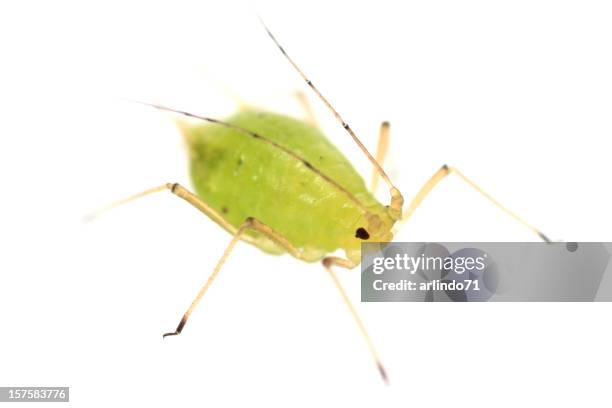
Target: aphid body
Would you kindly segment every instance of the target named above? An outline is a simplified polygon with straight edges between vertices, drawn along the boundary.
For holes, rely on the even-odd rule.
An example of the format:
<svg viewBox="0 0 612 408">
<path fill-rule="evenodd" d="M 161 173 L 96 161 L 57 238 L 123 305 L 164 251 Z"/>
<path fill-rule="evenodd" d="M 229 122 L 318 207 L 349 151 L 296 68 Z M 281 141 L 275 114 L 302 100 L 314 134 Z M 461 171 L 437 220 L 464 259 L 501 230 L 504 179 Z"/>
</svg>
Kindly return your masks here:
<svg viewBox="0 0 612 408">
<path fill-rule="evenodd" d="M 251 131 L 247 133 L 226 126 L 210 123 L 181 126 L 188 146 L 192 183 L 198 196 L 223 215 L 228 222 L 237 228 L 249 217 L 254 217 L 279 233 L 303 253 L 303 261 L 317 261 L 338 249 L 343 249 L 350 260 L 359 264 L 361 242 L 368 240 L 376 242 L 392 240 L 391 228 L 394 222 L 385 206 L 378 202 L 367 188 L 363 179 L 341 152 L 313 125 L 288 116 L 249 109 L 241 111 L 223 122 Z M 282 253 L 287 251 L 275 241 L 257 231 L 249 230 L 242 237 L 267 252 Z"/>
</svg>

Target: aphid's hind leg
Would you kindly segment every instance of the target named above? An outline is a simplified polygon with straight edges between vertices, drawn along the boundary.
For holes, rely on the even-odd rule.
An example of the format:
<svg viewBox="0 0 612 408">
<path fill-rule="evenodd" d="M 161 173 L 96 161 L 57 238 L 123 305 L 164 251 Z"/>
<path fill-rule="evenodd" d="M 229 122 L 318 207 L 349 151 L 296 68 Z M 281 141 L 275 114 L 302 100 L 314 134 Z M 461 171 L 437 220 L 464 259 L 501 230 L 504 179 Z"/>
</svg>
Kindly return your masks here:
<svg viewBox="0 0 612 408">
<path fill-rule="evenodd" d="M 177 183 L 167 183 L 154 187 L 111 204 L 85 217 L 85 221 L 89 221 L 93 220 L 102 214 L 112 209 L 135 200 L 157 192 L 168 190 L 175 195 L 183 199 L 198 209 L 231 233 L 235 233 L 236 229 L 233 225 L 226 221 L 224 217 L 194 194 L 179 184 Z"/>
<path fill-rule="evenodd" d="M 183 316 L 174 332 L 166 333 L 162 336 L 165 337 L 180 334 L 184 327 L 189 317 L 219 273 L 223 265 L 238 241 L 242 238 L 245 231 L 251 229 L 258 231 L 279 244 L 295 257 L 299 259 L 304 259 L 302 252 L 294 246 L 284 237 L 279 233 L 255 218 L 249 217 L 237 228 L 231 224 L 218 212 L 203 201 L 197 196 L 177 183 L 167 183 L 144 191 L 114 203 L 90 215 L 87 219 L 92 220 L 104 212 L 121 205 L 157 192 L 168 190 L 175 195 L 183 199 L 198 209 L 233 235 L 232 239 L 209 277 Z M 358 265 L 348 260 L 335 257 L 328 257 L 323 259 L 323 265 L 329 273 L 340 292 L 344 301 L 348 306 L 362 333 L 375 360 L 382 377 L 387 383 L 387 376 L 376 351 L 364 325 L 331 267 L 335 265 L 350 269 Z"/>
<path fill-rule="evenodd" d="M 236 105 L 238 109 L 242 111 L 249 109 L 250 105 L 249 103 L 224 81 L 220 79 L 209 70 L 206 66 L 202 66 L 201 69 L 204 72 L 205 76 L 209 78 L 213 85 L 228 97 L 232 99 Z"/>
<path fill-rule="evenodd" d="M 551 242 L 547 236 L 539 230 L 505 207 L 470 179 L 463 175 L 460 171 L 455 168 L 443 165 L 422 187 L 410 203 L 404 214 L 400 224 L 396 228 L 402 225 L 409 219 L 416 209 L 435 186 L 443 179 L 447 176 L 452 173 L 456 175 L 462 180 L 484 197 L 494 205 L 503 211 L 539 236 L 544 242 Z"/>
<path fill-rule="evenodd" d="M 302 109 L 303 113 L 305 117 L 305 121 L 311 125 L 318 128 L 319 124 L 317 120 L 313 109 L 304 92 L 300 90 L 296 90 L 294 93 L 295 98 L 297 99 Z"/>
<path fill-rule="evenodd" d="M 211 207 L 194 194 L 177 183 L 167 183 L 144 191 L 114 203 L 88 216 L 87 219 L 92 220 L 104 212 L 121 205 L 154 193 L 168 190 L 175 195 L 183 199 L 198 209 L 233 235 L 233 237 L 214 269 L 212 273 L 193 301 L 188 309 L 183 316 L 179 324 L 174 332 L 164 334 L 163 337 L 180 334 L 185 325 L 188 318 L 213 282 L 227 258 L 236 244 L 243 236 L 244 232 L 248 229 L 252 229 L 258 231 L 279 244 L 295 257 L 299 259 L 303 259 L 303 255 L 301 251 L 294 246 L 284 237 L 275 230 L 252 217 L 249 217 L 237 228 L 228 222 L 218 211 Z"/>
<path fill-rule="evenodd" d="M 187 310 L 182 317 L 175 331 L 169 333 L 165 333 L 163 337 L 171 336 L 180 334 L 192 312 L 197 306 L 217 276 L 228 257 L 246 230 L 251 229 L 262 233 L 282 246 L 295 257 L 299 259 L 303 258 L 302 252 L 296 248 L 285 238 L 279 233 L 260 221 L 252 217 L 248 217 L 236 231 L 232 239 L 226 248 L 223 254 L 219 260 L 212 273 L 204 284 Z"/>
<path fill-rule="evenodd" d="M 214 281 L 232 251 L 239 240 L 246 230 L 251 229 L 262 233 L 282 246 L 295 257 L 299 259 L 303 259 L 303 253 L 289 242 L 286 238 L 272 228 L 253 217 L 248 217 L 237 230 L 211 274 L 196 296 L 187 310 L 182 317 L 177 327 L 174 332 L 166 333 L 162 336 L 164 337 L 177 335 L 181 333 L 189 317 L 197 306 Z M 376 362 L 379 371 L 384 381 L 388 384 L 388 377 L 375 349 L 372 341 L 362 321 L 337 277 L 331 268 L 332 265 L 337 265 L 349 269 L 354 268 L 356 264 L 346 259 L 334 257 L 328 257 L 323 259 L 322 263 L 332 278 L 336 286 L 339 290 L 345 302 L 349 308 L 361 331 Z"/>
<path fill-rule="evenodd" d="M 388 384 L 388 377 L 385 369 L 379 357 L 373 342 L 365 326 L 337 276 L 333 271 L 332 266 L 337 266 L 349 269 L 353 268 L 358 265 L 347 259 L 331 256 L 323 259 L 322 263 L 334 282 L 342 297 L 344 302 L 349 309 L 362 334 L 375 361 L 380 374 L 384 382 Z"/>
<path fill-rule="evenodd" d="M 389 142 L 389 130 L 390 126 L 389 122 L 385 121 L 381 124 L 379 135 L 376 153 L 376 160 L 382 167 L 388 150 Z M 375 194 L 378 187 L 378 183 L 381 176 L 376 167 L 373 167 L 373 170 L 371 178 L 370 191 Z"/>
</svg>

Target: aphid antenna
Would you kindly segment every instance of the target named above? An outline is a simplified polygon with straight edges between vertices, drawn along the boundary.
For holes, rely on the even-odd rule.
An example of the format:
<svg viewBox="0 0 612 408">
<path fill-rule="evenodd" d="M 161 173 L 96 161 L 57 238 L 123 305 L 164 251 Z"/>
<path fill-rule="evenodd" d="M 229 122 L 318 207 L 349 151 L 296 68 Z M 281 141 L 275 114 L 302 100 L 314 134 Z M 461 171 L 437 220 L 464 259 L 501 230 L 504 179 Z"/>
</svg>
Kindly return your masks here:
<svg viewBox="0 0 612 408">
<path fill-rule="evenodd" d="M 372 164 L 381 177 L 389 187 L 391 198 L 391 202 L 389 207 L 390 213 L 394 220 L 400 220 L 404 201 L 402 194 L 394 185 L 382 167 L 378 162 L 370 153 L 349 125 L 328 100 L 319 90 L 287 53 L 259 15 L 258 16 L 259 20 L 266 31 L 268 35 L 280 51 L 296 71 L 331 112 L 344 129 L 351 137 Z"/>
</svg>

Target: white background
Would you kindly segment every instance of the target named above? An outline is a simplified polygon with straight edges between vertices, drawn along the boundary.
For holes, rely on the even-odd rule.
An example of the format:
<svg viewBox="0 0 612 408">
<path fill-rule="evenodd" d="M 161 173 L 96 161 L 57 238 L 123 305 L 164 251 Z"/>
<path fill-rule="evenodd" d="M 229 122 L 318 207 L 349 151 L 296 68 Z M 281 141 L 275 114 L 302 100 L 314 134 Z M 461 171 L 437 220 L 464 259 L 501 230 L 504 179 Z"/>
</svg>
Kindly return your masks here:
<svg viewBox="0 0 612 408">
<path fill-rule="evenodd" d="M 508 206 L 557 240 L 610 240 L 609 146 L 612 96 L 612 9 L 606 1 L 536 1 L 315 2 L 183 2 L 16 2 L 0 5 L 0 200 L 0 386 L 70 386 L 73 406 L 465 406 L 609 406 L 610 305 L 604 304 L 357 304 L 388 368 L 392 386 L 383 386 L 354 324 L 322 267 L 270 255 L 241 243 L 181 336 L 162 341 L 161 334 L 173 329 L 230 238 L 195 210 L 166 193 L 125 206 L 89 225 L 79 222 L 84 214 L 108 202 L 164 182 L 189 183 L 181 139 L 168 115 L 124 101 L 134 97 L 220 118 L 236 108 L 224 86 L 254 105 L 298 115 L 300 110 L 290 96 L 297 89 L 307 90 L 265 35 L 253 13 L 256 9 L 295 59 L 336 106 L 368 146 L 374 147 L 380 121 L 392 122 L 392 148 L 386 168 L 408 198 L 443 162 L 457 167 Z M 435 190 L 397 238 L 401 240 L 520 241 L 537 238 L 451 176 Z M 324 130 L 369 180 L 370 166 L 318 102 L 308 93 Z M 338 272 L 354 300 L 359 300 L 359 271 Z"/>
</svg>

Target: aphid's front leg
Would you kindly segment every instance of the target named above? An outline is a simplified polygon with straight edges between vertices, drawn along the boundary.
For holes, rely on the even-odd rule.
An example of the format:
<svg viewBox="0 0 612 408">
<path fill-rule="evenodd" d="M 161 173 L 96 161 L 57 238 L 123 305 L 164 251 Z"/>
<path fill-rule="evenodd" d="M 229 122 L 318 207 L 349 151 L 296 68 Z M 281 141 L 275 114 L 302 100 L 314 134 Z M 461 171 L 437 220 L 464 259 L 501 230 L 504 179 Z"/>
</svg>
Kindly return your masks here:
<svg viewBox="0 0 612 408">
<path fill-rule="evenodd" d="M 380 374 L 384 382 L 388 384 L 388 377 L 385 369 L 379 357 L 373 342 L 365 326 L 337 276 L 333 271 L 332 266 L 337 266 L 349 269 L 353 268 L 358 265 L 346 259 L 331 256 L 323 259 L 322 263 L 334 282 L 342 297 L 344 302 L 349 309 L 361 332 L 375 361 Z"/>
<path fill-rule="evenodd" d="M 375 159 L 380 164 L 378 165 L 383 166 L 386 155 L 388 150 L 389 142 L 389 133 L 390 126 L 389 122 L 385 121 L 381 124 Z M 373 170 L 371 178 L 370 191 L 375 194 L 379 183 L 378 182 L 381 176 L 376 167 L 373 167 Z"/>
<path fill-rule="evenodd" d="M 424 199 L 437 184 L 443 179 L 450 174 L 453 173 L 484 197 L 494 205 L 535 233 L 545 242 L 551 242 L 547 236 L 539 230 L 505 207 L 470 179 L 463 175 L 460 171 L 455 168 L 443 165 L 422 187 L 415 196 L 406 210 L 400 224 L 401 225 L 407 221 Z"/>
</svg>

